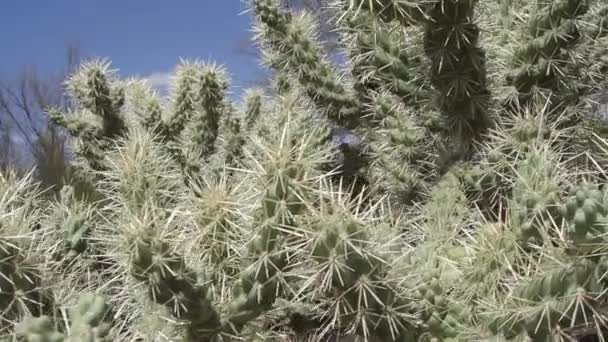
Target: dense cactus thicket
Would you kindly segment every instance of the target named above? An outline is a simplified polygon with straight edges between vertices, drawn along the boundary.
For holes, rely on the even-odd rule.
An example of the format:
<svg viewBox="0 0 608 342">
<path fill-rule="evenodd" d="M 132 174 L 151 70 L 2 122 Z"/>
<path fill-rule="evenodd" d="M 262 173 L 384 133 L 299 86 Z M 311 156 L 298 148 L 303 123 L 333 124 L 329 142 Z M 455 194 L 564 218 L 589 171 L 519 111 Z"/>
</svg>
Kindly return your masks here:
<svg viewBox="0 0 608 342">
<path fill-rule="evenodd" d="M 27 177 L 0 174 L 0 333 L 5 341 L 312 341 L 602 341 L 608 334 L 608 191 L 606 187 L 608 163 L 608 7 L 599 0 L 424 0 L 333 0 L 325 4 L 342 49 L 343 63 L 323 52 L 312 13 L 286 11 L 277 0 L 247 0 L 263 62 L 272 72 L 269 87 L 246 90 L 241 100 L 230 99 L 228 71 L 213 63 L 182 61 L 177 67 L 168 99 L 161 99 L 141 79 L 120 80 L 105 61 L 86 62 L 67 81 L 67 89 L 75 105 L 73 112 L 49 111 L 49 117 L 70 135 L 74 157 L 72 178 L 53 199 Z"/>
</svg>

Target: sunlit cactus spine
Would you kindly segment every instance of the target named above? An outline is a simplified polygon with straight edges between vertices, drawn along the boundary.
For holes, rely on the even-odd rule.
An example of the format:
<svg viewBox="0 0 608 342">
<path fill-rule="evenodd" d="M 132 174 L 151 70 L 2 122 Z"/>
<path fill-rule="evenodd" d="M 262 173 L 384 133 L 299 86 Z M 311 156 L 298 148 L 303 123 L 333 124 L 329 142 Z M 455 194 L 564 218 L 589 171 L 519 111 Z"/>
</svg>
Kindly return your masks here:
<svg viewBox="0 0 608 342">
<path fill-rule="evenodd" d="M 160 141 L 164 143 L 172 158 L 180 164 L 183 170 L 187 173 L 190 165 L 196 165 L 199 160 L 193 161 L 190 155 L 193 151 L 186 145 L 182 139 L 189 124 L 196 114 L 198 109 L 197 105 L 199 77 L 202 66 L 198 61 L 185 60 L 181 60 L 176 69 L 171 84 L 169 92 L 170 103 L 162 118 L 163 120 L 158 124 L 156 132 L 158 133 Z"/>
<path fill-rule="evenodd" d="M 406 117 L 400 116 L 402 117 L 388 117 L 385 122 L 382 128 L 393 150 L 395 157 L 399 156 L 407 161 L 407 162 L 414 163 L 423 157 L 423 147 L 424 129 L 417 126 Z"/>
<path fill-rule="evenodd" d="M 585 325 L 601 331 L 601 326 L 592 323 L 600 305 L 595 299 L 583 300 L 583 298 L 593 298 L 603 291 L 603 271 L 597 262 L 604 253 L 600 248 L 603 230 L 598 222 L 602 220 L 604 209 L 604 196 L 597 186 L 586 184 L 571 187 L 569 196 L 562 200 L 560 194 L 558 165 L 554 164 L 546 154 L 532 151 L 518 170 L 518 180 L 514 186 L 512 207 L 514 215 L 511 220 L 513 236 L 516 240 L 516 248 L 511 247 L 511 257 L 499 263 L 503 270 L 503 277 L 512 273 L 519 274 L 524 277 L 513 284 L 503 283 L 505 293 L 496 305 L 501 307 L 501 312 L 486 309 L 482 316 L 491 318 L 485 322 L 492 332 L 510 339 L 520 336 L 528 336 L 535 340 L 554 340 L 560 336 L 564 338 L 586 334 L 578 330 Z M 525 270 L 533 266 L 534 272 L 530 273 Z M 509 268 L 505 270 L 505 261 L 509 262 Z M 555 234 L 561 230 L 562 238 Z"/>
<path fill-rule="evenodd" d="M 602 334 L 602 325 L 596 323 L 601 305 L 596 296 L 605 291 L 606 259 L 602 246 L 603 242 L 603 227 L 605 206 L 604 193 L 595 184 L 584 183 L 570 187 L 569 194 L 551 215 L 553 223 L 545 222 L 544 233 L 545 238 L 553 238 L 557 242 L 556 236 L 551 236 L 550 228 L 561 224 L 560 218 L 565 220 L 564 235 L 559 249 L 545 249 L 546 257 L 542 253 L 537 261 L 532 261 L 539 256 L 529 255 L 522 255 L 520 260 L 511 260 L 511 272 L 525 272 L 524 268 L 512 266 L 521 265 L 524 257 L 528 258 L 529 265 L 536 269 L 534 273 L 525 276 L 505 298 L 505 302 L 499 303 L 503 312 L 489 311 L 483 314 L 490 317 L 488 328 L 494 333 L 509 338 L 526 335 L 535 340 L 553 340 L 560 336 L 567 338 L 585 335 L 584 329 L 594 329 Z"/>
<path fill-rule="evenodd" d="M 463 303 L 472 304 L 479 304 L 481 298 L 500 298 L 509 288 L 509 283 L 504 281 L 505 277 L 510 276 L 513 271 L 518 271 L 522 267 L 522 260 L 530 258 L 520 249 L 516 234 L 510 232 L 504 233 L 510 228 L 502 223 L 488 223 L 480 227 L 480 231 L 469 244 L 465 242 L 465 247 L 470 247 L 471 257 L 462 264 L 462 276 L 463 280 L 461 292 Z"/>
<path fill-rule="evenodd" d="M 479 204 L 480 208 L 488 210 L 495 209 L 495 205 L 501 200 L 496 198 L 501 189 L 500 177 L 497 172 L 499 168 L 494 163 L 484 159 L 478 163 L 463 163 L 453 166 L 452 170 L 461 180 L 466 188 L 467 193 L 472 200 Z"/>
<path fill-rule="evenodd" d="M 507 203 L 513 193 L 513 183 L 520 183 L 519 179 L 522 174 L 518 168 L 524 168 L 527 158 L 548 146 L 556 146 L 556 150 L 561 150 L 560 131 L 556 128 L 561 122 L 548 119 L 546 107 L 537 105 L 528 107 L 523 111 L 515 113 L 506 111 L 501 119 L 500 129 L 492 129 L 485 140 L 483 151 L 476 156 L 475 160 L 466 162 L 457 166 L 460 174 L 469 188 L 469 194 L 474 202 L 483 208 L 487 215 L 505 217 L 504 209 L 509 208 L 513 209 L 514 205 Z M 557 153 L 554 157 L 558 160 L 562 154 Z M 530 181 L 520 181 L 531 186 Z M 572 143 L 564 143 L 565 146 L 572 146 Z"/>
<path fill-rule="evenodd" d="M 184 179 L 187 175 L 182 172 L 181 166 L 177 164 L 163 142 L 156 140 L 156 136 L 140 127 L 132 129 L 128 138 L 117 142 L 115 150 L 107 155 L 108 171 L 102 174 L 108 185 L 102 188 L 107 197 L 122 208 L 112 212 L 110 221 L 100 229 L 98 240 L 104 253 L 111 261 L 112 267 L 107 270 L 119 293 L 110 298 L 113 305 L 125 307 L 122 318 L 130 324 L 145 319 L 145 313 L 129 299 L 141 295 L 135 290 L 141 287 L 145 294 L 140 299 L 166 308 L 183 327 L 180 332 L 189 341 L 208 340 L 220 331 L 219 313 L 213 308 L 210 287 L 204 278 L 207 269 L 195 272 L 183 256 L 184 248 L 178 253 L 173 241 L 164 234 L 170 227 L 166 221 L 180 201 L 191 191 Z M 187 225 L 182 228 L 184 234 L 188 227 L 186 218 L 179 216 L 178 224 Z"/>
<path fill-rule="evenodd" d="M 603 7 L 599 9 L 598 14 L 600 17 L 597 23 L 596 22 L 597 28 L 597 32 L 596 30 L 595 39 L 599 36 L 604 36 L 608 35 L 608 6 L 603 6 Z"/>
<path fill-rule="evenodd" d="M 169 195 L 153 176 L 163 169 L 150 170 L 149 174 L 136 168 L 124 170 L 119 162 L 130 162 L 126 154 L 146 158 L 135 165 L 159 162 L 159 158 L 143 157 L 141 151 L 131 150 L 128 144 L 120 151 L 109 157 L 115 170 L 109 177 L 115 182 L 132 181 L 144 176 L 149 178 L 147 185 L 140 182 L 130 183 L 133 189 L 118 186 L 113 189 L 127 201 L 144 202 L 129 207 L 142 221 L 143 228 L 127 233 L 130 259 L 128 267 L 134 278 L 146 284 L 151 300 L 168 308 L 173 316 L 185 325 L 185 336 L 187 341 L 220 341 L 222 336 L 237 335 L 250 323 L 271 308 L 276 298 L 286 291 L 284 279 L 290 251 L 288 244 L 290 227 L 295 229 L 294 216 L 305 208 L 304 198 L 316 176 L 315 166 L 325 161 L 324 156 L 309 146 L 311 140 L 300 142 L 285 130 L 281 143 L 268 146 L 259 145 L 267 159 L 263 161 L 253 161 L 253 166 L 260 169 L 253 172 L 260 180 L 259 189 L 261 200 L 253 218 L 250 240 L 247 244 L 247 254 L 241 256 L 242 265 L 235 265 L 235 257 L 239 256 L 239 244 L 247 233 L 235 226 L 239 208 L 228 208 L 230 200 L 222 197 L 222 183 L 191 190 L 196 197 L 192 203 L 198 206 L 192 209 L 197 224 L 207 232 L 199 241 L 202 245 L 188 243 L 188 249 L 205 263 L 205 270 L 196 273 L 186 262 L 185 256 L 176 252 L 176 247 L 164 239 L 154 224 L 146 222 L 146 209 L 158 196 Z M 228 281 L 232 279 L 236 280 L 232 296 L 223 299 L 221 307 L 214 304 L 212 286 L 222 287 L 227 285 L 217 281 Z M 130 194 L 139 187 L 143 187 L 147 194 L 144 199 Z M 215 273 L 204 279 L 199 275 L 208 272 L 224 272 L 223 280 Z M 149 149 L 155 145 L 141 143 L 138 148 Z M 162 174 L 173 175 L 175 171 L 165 170 Z M 169 201 L 164 207 L 173 205 Z"/>
<path fill-rule="evenodd" d="M 579 87 L 588 93 L 601 93 L 608 86 L 604 76 L 608 70 L 608 6 L 603 6 L 595 11 L 591 9 L 585 14 L 592 18 L 588 26 L 587 30 L 583 30 L 583 34 L 587 39 L 581 44 L 580 48 L 581 52 L 577 60 L 577 65 L 572 71 L 579 76 Z"/>
<path fill-rule="evenodd" d="M 163 142 L 155 140 L 155 135 L 141 127 L 135 127 L 130 132 L 129 136 L 115 141 L 115 148 L 106 155 L 108 170 L 100 174 L 106 182 L 103 186 L 97 186 L 106 196 L 111 198 L 115 201 L 120 200 L 124 207 L 136 214 L 144 211 L 150 202 L 161 207 L 166 208 L 174 204 L 181 193 L 185 175 L 181 171 L 181 165 L 176 165 L 174 157 Z"/>
<path fill-rule="evenodd" d="M 194 179 L 196 174 L 200 173 L 202 163 L 217 152 L 217 140 L 220 135 L 220 129 L 224 122 L 228 125 L 226 130 L 229 134 L 233 130 L 230 124 L 233 109 L 226 97 L 226 92 L 229 84 L 224 69 L 219 65 L 194 61 L 182 61 L 177 69 L 171 92 L 172 104 L 169 113 L 159 125 L 161 129 L 153 130 L 164 143 L 167 150 L 180 165 L 183 171 L 189 178 Z"/>
<path fill-rule="evenodd" d="M 510 135 L 514 144 L 513 148 L 517 151 L 526 151 L 534 148 L 538 143 L 548 139 L 551 133 L 550 128 L 543 122 L 544 121 L 534 117 L 526 117 L 524 116 L 517 119 L 509 130 Z"/>
<path fill-rule="evenodd" d="M 361 227 L 357 227 L 354 222 L 345 222 L 335 225 L 332 221 L 320 232 L 313 249 L 312 254 L 313 259 L 328 269 L 322 276 L 322 287 L 336 296 L 334 305 L 328 310 L 339 312 L 339 316 L 330 316 L 328 325 L 334 328 L 355 331 L 361 336 L 368 338 L 379 337 L 392 341 L 413 341 L 416 334 L 415 328 L 406 320 L 401 317 L 409 315 L 407 307 L 396 291 L 385 283 L 382 258 L 367 251 L 367 242 L 365 237 L 360 235 L 363 231 Z"/>
</svg>

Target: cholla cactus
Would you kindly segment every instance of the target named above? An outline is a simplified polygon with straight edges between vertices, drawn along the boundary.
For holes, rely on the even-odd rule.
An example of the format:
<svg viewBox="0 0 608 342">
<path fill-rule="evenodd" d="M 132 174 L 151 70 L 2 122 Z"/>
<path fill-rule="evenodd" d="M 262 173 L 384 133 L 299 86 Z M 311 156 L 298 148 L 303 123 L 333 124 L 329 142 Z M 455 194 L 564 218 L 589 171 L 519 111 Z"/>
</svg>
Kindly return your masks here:
<svg viewBox="0 0 608 342">
<path fill-rule="evenodd" d="M 52 210 L 54 215 L 57 215 L 56 219 L 56 229 L 64 243 L 64 247 L 57 250 L 63 255 L 67 250 L 66 259 L 72 259 L 86 250 L 89 236 L 93 227 L 92 216 L 93 210 L 90 204 L 78 200 L 73 186 L 65 185 L 61 190 L 59 195 L 60 200 L 56 208 Z"/>
<path fill-rule="evenodd" d="M 214 152 L 216 148 L 215 144 L 219 134 L 219 128 L 224 116 L 228 115 L 229 106 L 225 101 L 225 93 L 228 83 L 223 68 L 214 64 L 197 61 L 182 61 L 177 69 L 171 93 L 172 107 L 161 124 L 164 128 L 160 133 L 161 141 L 165 142 L 167 150 L 180 164 L 185 173 L 191 177 L 200 171 L 199 165 Z"/>
<path fill-rule="evenodd" d="M 454 130 L 457 138 L 462 139 L 465 144 L 470 144 L 467 140 L 482 134 L 489 125 L 488 103 L 489 91 L 487 87 L 485 54 L 479 46 L 479 28 L 474 21 L 474 8 L 476 1 L 463 0 L 459 1 L 441 1 L 434 1 L 432 8 L 428 13 L 429 18 L 426 24 L 425 35 L 425 51 L 432 63 L 430 76 L 433 86 L 438 90 L 440 107 L 446 118 L 449 131 Z"/>
<path fill-rule="evenodd" d="M 91 295 L 83 295 L 80 300 L 74 308 L 70 310 L 70 315 L 73 321 L 70 328 L 71 332 L 68 337 L 61 333 L 55 330 L 49 317 L 47 316 L 29 318 L 20 324 L 17 329 L 17 335 L 24 337 L 27 342 L 41 341 L 52 342 L 106 342 L 112 340 L 108 338 L 109 325 L 103 321 L 107 308 L 104 298 Z"/>
<path fill-rule="evenodd" d="M 513 187 L 512 202 L 511 206 L 512 224 L 523 246 L 534 244 L 542 243 L 544 230 L 542 227 L 550 224 L 551 219 L 556 216 L 556 213 L 559 196 L 559 180 L 555 177 L 559 174 L 556 169 L 559 165 L 555 165 L 547 155 L 541 152 L 534 151 L 529 154 L 529 157 L 522 162 L 521 166 L 518 170 L 519 178 L 517 183 Z"/>
<path fill-rule="evenodd" d="M 189 141 L 193 143 L 195 148 L 199 149 L 203 155 L 208 155 L 213 154 L 215 147 L 215 142 L 219 133 L 219 126 L 223 115 L 226 111 L 224 100 L 226 89 L 228 85 L 223 70 L 213 65 L 203 65 L 197 76 L 196 103 L 197 112 L 191 121 L 192 121 L 189 132 L 190 137 Z"/>
<path fill-rule="evenodd" d="M 200 66 L 196 63 L 188 61 L 182 61 L 177 68 L 175 72 L 175 77 L 173 81 L 172 100 L 173 110 L 167 122 L 167 135 L 169 138 L 174 137 L 178 137 L 186 126 L 187 122 L 189 121 L 196 111 L 197 85 Z"/>
<path fill-rule="evenodd" d="M 515 52 L 515 68 L 507 77 L 507 81 L 514 86 L 519 94 L 520 101 L 524 101 L 532 96 L 535 91 L 544 89 L 556 92 L 564 96 L 569 95 L 573 90 L 564 85 L 563 77 L 568 74 L 563 70 L 567 67 L 568 59 L 567 53 L 576 44 L 580 37 L 578 20 L 588 9 L 587 1 L 567 1 L 543 2 L 539 3 L 536 12 L 531 19 L 529 31 L 530 41 Z"/>
<path fill-rule="evenodd" d="M 187 249 L 191 255 L 199 256 L 209 273 L 212 283 L 221 288 L 221 284 L 239 273 L 241 260 L 241 246 L 246 243 L 245 238 L 247 230 L 242 227 L 242 222 L 244 215 L 244 204 L 240 197 L 245 193 L 246 182 L 250 180 L 246 176 L 242 182 L 236 183 L 228 182 L 232 179 L 226 174 L 222 174 L 219 179 L 212 179 L 203 178 L 200 184 L 192 187 L 193 196 L 189 196 L 188 205 L 194 221 L 192 234 L 194 238 L 191 242 L 191 247 Z"/>
<path fill-rule="evenodd" d="M 356 79 L 355 88 L 363 98 L 369 97 L 372 92 L 381 90 L 385 88 L 394 94 L 409 102 L 413 102 L 418 92 L 419 85 L 414 82 L 411 74 L 416 70 L 412 68 L 410 59 L 406 53 L 405 45 L 402 41 L 404 37 L 389 27 L 385 28 L 382 23 L 375 21 L 375 17 L 366 12 L 360 12 L 355 15 L 344 18 L 346 30 L 345 38 L 352 61 L 353 68 L 352 72 Z"/>
<path fill-rule="evenodd" d="M 253 11 L 258 22 L 257 28 L 259 39 L 270 48 L 276 50 L 280 54 L 278 60 L 272 61 L 280 69 L 290 67 L 304 88 L 307 94 L 313 101 L 318 108 L 326 113 L 330 119 L 343 126 L 352 128 L 357 126 L 361 115 L 361 110 L 359 102 L 342 83 L 337 73 L 321 54 L 321 48 L 312 36 L 313 26 L 310 18 L 304 15 L 298 17 L 282 10 L 276 0 L 252 0 Z"/>
<path fill-rule="evenodd" d="M 570 197 L 559 208 L 560 213 L 568 222 L 567 228 L 568 238 L 571 239 L 577 248 L 573 252 L 581 255 L 590 254 L 596 251 L 601 244 L 605 228 L 603 223 L 606 219 L 607 209 L 606 199 L 603 191 L 595 184 L 582 184 L 577 187 L 572 187 Z"/>
<path fill-rule="evenodd" d="M 18 335 L 25 337 L 27 341 L 61 342 L 65 342 L 65 336 L 55 330 L 49 317 L 45 316 L 40 318 L 35 318 L 27 320 L 20 324 L 19 328 Z"/>
<path fill-rule="evenodd" d="M 261 89 L 254 88 L 247 91 L 244 97 L 244 118 L 242 127 L 246 129 L 251 129 L 259 117 L 262 113 L 263 108 L 264 94 Z"/>
<path fill-rule="evenodd" d="M 162 134 L 166 127 L 163 120 L 163 112 L 164 110 L 162 104 L 159 102 L 157 94 L 143 81 L 134 79 L 129 81 L 125 87 L 125 111 L 132 114 L 133 117 L 138 119 L 137 121 L 147 129 L 158 134 Z"/>
<path fill-rule="evenodd" d="M 398 292 L 396 285 L 387 275 L 390 266 L 390 248 L 386 250 L 371 238 L 374 230 L 384 234 L 390 234 L 390 226 L 375 226 L 367 221 L 376 208 L 372 207 L 369 212 L 360 212 L 360 208 L 356 208 L 358 202 L 349 203 L 343 194 L 335 193 L 331 192 L 320 199 L 322 203 L 318 212 L 311 215 L 308 223 L 312 236 L 309 244 L 310 258 L 317 264 L 309 285 L 317 287 L 311 292 L 322 300 L 320 306 L 324 311 L 322 318 L 325 322 L 321 330 L 321 336 L 335 330 L 359 335 L 366 339 L 379 339 L 387 341 L 414 341 L 418 333 L 413 322 L 415 317 L 405 296 Z"/>
<path fill-rule="evenodd" d="M 233 167 L 239 165 L 239 160 L 242 156 L 242 150 L 245 143 L 245 138 L 244 136 L 246 132 L 242 130 L 244 125 L 241 124 L 241 118 L 228 118 L 224 123 L 225 127 L 224 132 L 224 141 L 225 161 L 227 165 Z"/>
<path fill-rule="evenodd" d="M 463 187 L 456 174 L 446 173 L 430 193 L 431 198 L 422 209 L 424 217 L 422 222 L 410 228 L 408 234 L 417 246 L 415 250 L 407 256 L 408 263 L 398 270 L 404 274 L 413 273 L 413 277 L 405 277 L 404 281 L 413 292 L 412 296 L 417 300 L 411 304 L 415 307 L 414 312 L 419 313 L 419 334 L 428 338 L 446 339 L 455 338 L 469 339 L 468 330 L 464 328 L 470 319 L 467 315 L 470 309 L 464 299 L 451 295 L 457 290 L 460 277 L 460 271 L 459 267 L 462 262 L 464 251 L 462 244 L 456 237 L 466 233 L 471 220 L 467 211 L 467 203 Z"/>
<path fill-rule="evenodd" d="M 263 104 L 264 95 L 263 90 L 255 88 L 247 90 L 243 97 L 243 107 L 240 112 L 232 111 L 231 115 L 225 118 L 223 126 L 223 132 L 221 140 L 223 140 L 223 148 L 225 164 L 230 167 L 237 167 L 241 166 L 241 160 L 244 156 L 243 149 L 246 144 L 248 135 L 257 132 L 259 125 L 255 124 L 264 111 Z"/>
<path fill-rule="evenodd" d="M 42 287 L 42 276 L 40 266 L 23 252 L 22 247 L 15 246 L 13 242 L 3 240 L 0 246 L 0 250 L 2 262 L 0 266 L 2 274 L 2 279 L 0 283 L 2 290 L 0 298 L 0 303 L 3 314 L 3 319 L 2 326 L 6 326 L 7 323 L 31 312 L 35 315 L 39 315 L 48 309 L 49 301 L 48 295 Z"/>
<path fill-rule="evenodd" d="M 165 305 L 176 318 L 187 321 L 188 340 L 193 341 L 199 338 L 204 338 L 210 334 L 214 334 L 221 324 L 219 314 L 211 302 L 209 287 L 197 285 L 197 275 L 186 266 L 182 257 L 170 251 L 170 246 L 165 242 L 144 237 L 136 241 L 133 253 L 131 274 L 137 279 L 145 282 L 149 288 L 149 297 L 157 303 Z"/>
<path fill-rule="evenodd" d="M 270 309 L 278 296 L 282 293 L 289 295 L 295 290 L 291 289 L 286 276 L 290 266 L 290 260 L 297 251 L 289 243 L 293 236 L 298 236 L 297 216 L 306 210 L 306 206 L 310 199 L 311 186 L 319 176 L 314 174 L 319 165 L 326 161 L 326 151 L 315 147 L 314 132 L 299 143 L 292 134 L 293 124 L 284 126 L 279 144 L 272 147 L 258 146 L 264 149 L 267 156 L 259 165 L 261 204 L 254 212 L 252 236 L 248 244 L 248 255 L 244 257 L 244 262 L 237 283 L 235 298 L 229 305 L 228 314 L 229 320 L 238 327 Z"/>
<path fill-rule="evenodd" d="M 93 61 L 82 66 L 68 81 L 68 87 L 73 97 L 77 101 L 78 109 L 77 115 L 67 117 L 60 113 L 52 111 L 49 117 L 57 124 L 65 128 L 69 134 L 77 138 L 78 143 L 75 147 L 75 154 L 80 158 L 93 170 L 101 170 L 103 167 L 102 158 L 112 139 L 120 137 L 125 134 L 127 126 L 126 121 L 121 111 L 124 101 L 124 91 L 121 86 L 113 81 L 114 77 L 108 69 L 109 63 L 102 61 Z"/>
<path fill-rule="evenodd" d="M 424 2 L 419 3 L 397 0 L 387 0 L 375 1 L 361 0 L 347 1 L 341 0 L 346 10 L 353 11 L 364 9 L 378 16 L 385 21 L 389 21 L 396 20 L 405 25 L 407 25 L 420 20 L 424 17 L 427 4 Z"/>
<path fill-rule="evenodd" d="M 433 169 L 435 161 L 431 155 L 432 147 L 432 137 L 428 129 L 417 122 L 419 118 L 398 101 L 396 97 L 384 94 L 380 94 L 374 98 L 375 109 L 384 119 L 371 137 L 372 176 L 379 188 L 392 194 L 395 203 L 407 204 L 419 197 L 427 187 L 426 183 L 436 176 Z"/>
<path fill-rule="evenodd" d="M 47 265 L 44 255 L 39 253 L 36 242 L 48 234 L 48 230 L 41 226 L 42 211 L 39 205 L 40 191 L 32 182 L 30 176 L 20 180 L 13 174 L 4 175 L 0 172 L 0 331 L 3 335 L 11 331 L 13 323 L 29 315 L 53 314 L 53 297 L 45 283 Z"/>
<path fill-rule="evenodd" d="M 345 51 L 342 66 L 325 53 L 315 32 L 314 15 L 283 10 L 279 0 L 250 0 L 263 60 L 274 72 L 269 88 L 248 90 L 240 106 L 230 101 L 230 84 L 223 68 L 210 62 L 182 61 L 176 70 L 168 101 L 158 97 L 142 80 L 119 80 L 104 61 L 87 63 L 68 80 L 75 113 L 50 113 L 71 135 L 78 172 L 97 196 L 81 199 L 78 182 L 65 187 L 58 198 L 39 198 L 31 180 L 0 176 L 0 318 L 2 336 L 16 333 L 26 340 L 73 341 L 175 340 L 194 341 L 331 339 L 346 336 L 364 341 L 555 341 L 581 339 L 588 335 L 606 336 L 608 273 L 606 241 L 608 142 L 598 114 L 606 87 L 606 11 L 599 1 L 560 0 L 530 4 L 523 1 L 432 0 L 417 2 L 397 0 L 329 0 L 339 44 Z M 86 296 L 69 316 L 62 312 L 79 293 L 97 293 L 108 301 Z"/>
</svg>

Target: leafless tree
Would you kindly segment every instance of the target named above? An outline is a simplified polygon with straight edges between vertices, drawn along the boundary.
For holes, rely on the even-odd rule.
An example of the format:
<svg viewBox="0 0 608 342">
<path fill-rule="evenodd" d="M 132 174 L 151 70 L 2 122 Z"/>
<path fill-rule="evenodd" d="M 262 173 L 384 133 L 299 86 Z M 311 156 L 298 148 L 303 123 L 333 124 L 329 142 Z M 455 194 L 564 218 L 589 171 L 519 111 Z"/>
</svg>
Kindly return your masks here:
<svg viewBox="0 0 608 342">
<path fill-rule="evenodd" d="M 16 160 L 15 145 L 12 138 L 10 133 L 10 129 L 7 125 L 0 121 L 0 173 L 6 173 L 9 169 L 13 169 L 17 162 Z"/>
<path fill-rule="evenodd" d="M 67 109 L 70 105 L 64 91 L 63 83 L 67 75 L 71 73 L 80 61 L 80 53 L 77 45 L 69 45 L 66 49 L 66 63 L 60 72 L 48 75 L 39 73 L 35 66 L 26 66 L 13 81 L 0 80 L 0 128 L 2 132 L 3 146 L 0 150 L 0 160 L 5 160 L 6 165 L 15 160 L 15 155 L 23 155 L 27 153 L 36 168 L 36 174 L 44 186 L 53 186 L 61 184 L 67 166 L 66 143 L 65 137 L 59 128 L 48 121 L 46 111 L 50 108 Z"/>
</svg>

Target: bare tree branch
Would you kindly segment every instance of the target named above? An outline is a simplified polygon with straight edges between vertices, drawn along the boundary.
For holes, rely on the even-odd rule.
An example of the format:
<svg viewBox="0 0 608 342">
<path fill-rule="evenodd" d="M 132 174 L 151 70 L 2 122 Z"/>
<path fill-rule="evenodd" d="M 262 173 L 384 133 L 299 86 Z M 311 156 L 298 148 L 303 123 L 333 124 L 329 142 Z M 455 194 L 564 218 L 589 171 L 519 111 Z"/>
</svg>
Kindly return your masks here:
<svg viewBox="0 0 608 342">
<path fill-rule="evenodd" d="M 31 138 L 29 133 L 18 118 L 18 116 L 12 106 L 16 106 L 21 109 L 25 111 L 22 106 L 20 101 L 20 97 L 16 95 L 10 87 L 4 84 L 0 84 L 0 110 L 11 119 L 13 124 L 19 131 L 23 138 L 28 144 L 28 148 L 33 151 L 34 145 L 33 141 Z"/>
<path fill-rule="evenodd" d="M 15 153 L 14 139 L 25 142 L 29 154 L 33 159 L 37 169 L 37 175 L 44 185 L 51 186 L 60 184 L 67 165 L 65 143 L 65 137 L 61 129 L 50 122 L 46 115 L 47 110 L 51 108 L 66 110 L 70 105 L 63 86 L 66 77 L 75 70 L 80 60 L 78 44 L 71 44 L 66 47 L 66 63 L 57 74 L 41 75 L 34 66 L 25 67 L 14 81 L 0 81 L 0 135 L 5 148 L 0 148 L 0 166 L 5 165 L 7 160 L 14 160 L 10 155 Z"/>
</svg>

